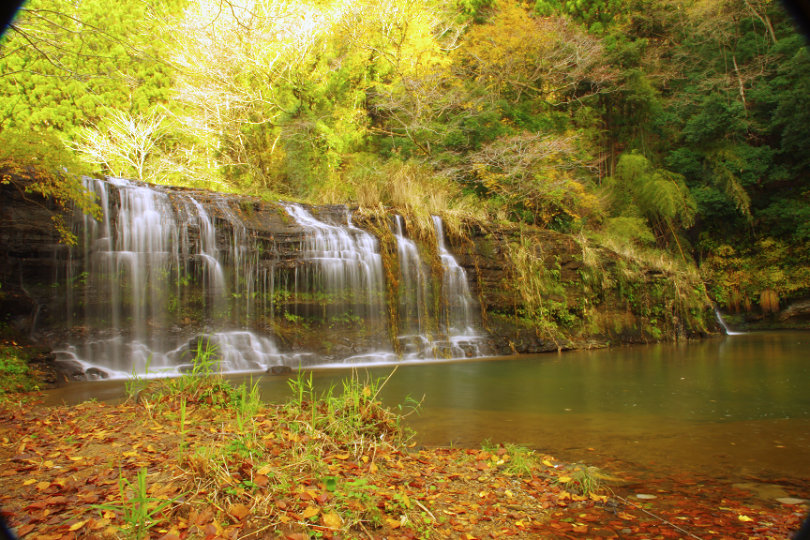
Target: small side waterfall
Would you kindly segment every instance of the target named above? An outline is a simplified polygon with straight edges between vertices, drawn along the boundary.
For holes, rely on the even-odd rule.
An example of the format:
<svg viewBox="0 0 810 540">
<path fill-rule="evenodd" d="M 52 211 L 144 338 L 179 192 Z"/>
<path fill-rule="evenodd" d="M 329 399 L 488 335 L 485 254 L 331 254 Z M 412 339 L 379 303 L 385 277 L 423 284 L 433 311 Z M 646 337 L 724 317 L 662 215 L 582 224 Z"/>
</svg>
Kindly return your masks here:
<svg viewBox="0 0 810 540">
<path fill-rule="evenodd" d="M 722 316 L 719 310 L 715 307 L 714 312 L 715 310 L 715 315 L 718 322 L 723 329 L 726 335 L 732 336 L 737 335 L 742 335 L 746 332 L 739 332 L 730 330 Z"/>
<path fill-rule="evenodd" d="M 212 344 L 219 369 L 229 372 L 265 370 L 273 366 L 356 365 L 482 356 L 486 339 L 478 324 L 478 307 L 470 292 L 467 275 L 446 247 L 442 221 L 434 217 L 436 249 L 418 245 L 408 234 L 399 215 L 392 221 L 400 270 L 399 297 L 391 305 L 399 309 L 399 328 L 392 329 L 382 256 L 377 238 L 354 225 L 345 206 L 312 208 L 296 204 L 261 204 L 252 199 L 198 191 L 158 187 L 122 179 L 86 180 L 86 187 L 96 194 L 103 213 L 99 221 L 77 212 L 73 226 L 81 241 L 64 262 L 65 274 L 42 329 L 61 345 L 55 351 L 60 361 L 75 364 L 77 372 L 104 377 L 176 374 L 188 369 L 201 341 Z M 420 249 L 437 254 L 441 262 L 441 274 L 430 264 Z M 399 341 L 396 355 L 391 336 Z"/>
</svg>

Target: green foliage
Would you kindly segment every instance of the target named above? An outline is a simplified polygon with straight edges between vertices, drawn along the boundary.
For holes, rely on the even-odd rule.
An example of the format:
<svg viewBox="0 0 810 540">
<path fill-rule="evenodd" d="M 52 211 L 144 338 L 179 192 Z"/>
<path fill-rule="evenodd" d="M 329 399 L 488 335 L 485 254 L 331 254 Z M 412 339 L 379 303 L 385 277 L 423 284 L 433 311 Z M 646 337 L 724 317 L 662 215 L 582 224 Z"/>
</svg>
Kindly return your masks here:
<svg viewBox="0 0 810 540">
<path fill-rule="evenodd" d="M 621 227 L 615 232 L 624 233 L 631 233 L 630 226 L 634 227 L 638 240 L 650 240 L 649 229 L 646 234 L 638 225 L 638 218 L 644 218 L 651 227 L 657 231 L 659 236 L 670 235 L 682 251 L 675 227 L 688 227 L 692 225 L 696 212 L 696 205 L 680 175 L 655 167 L 642 155 L 635 152 L 622 154 L 617 165 L 614 177 L 606 179 L 604 186 L 611 200 L 612 213 L 620 217 L 631 218 L 609 224 L 612 228 Z"/>
<path fill-rule="evenodd" d="M 108 107 L 134 113 L 144 112 L 155 103 L 168 101 L 172 82 L 172 69 L 159 58 L 169 56 L 161 41 L 156 23 L 166 12 L 180 7 L 183 2 L 175 1 L 159 4 L 129 0 L 110 4 L 102 0 L 87 0 L 80 2 L 32 0 L 20 12 L 13 28 L 3 38 L 4 53 L 0 61 L 0 130 L 17 129 L 25 131 L 53 131 L 70 135 L 76 127 L 95 124 L 103 118 Z"/>
<path fill-rule="evenodd" d="M 5 130 L 0 133 L 0 183 L 10 184 L 24 194 L 36 194 L 56 203 L 56 210 L 52 212 L 52 221 L 63 242 L 70 245 L 76 242 L 75 236 L 64 221 L 64 214 L 74 207 L 94 217 L 100 217 L 101 210 L 96 203 L 94 196 L 84 188 L 79 175 L 87 171 L 86 167 L 76 160 L 66 149 L 57 136 L 51 133 L 42 134 L 15 130 Z"/>
<path fill-rule="evenodd" d="M 10 394 L 21 392 L 28 392 L 40 389 L 38 383 L 27 363 L 25 354 L 23 348 L 8 345 L 4 345 L 0 347 L 0 400 L 7 399 Z"/>
<path fill-rule="evenodd" d="M 626 216 L 620 216 L 606 220 L 605 227 L 605 231 L 610 237 L 624 240 L 642 245 L 649 245 L 655 243 L 655 238 L 647 223 L 643 218 Z"/>
<path fill-rule="evenodd" d="M 147 469 L 143 467 L 138 470 L 134 484 L 125 478 L 122 471 L 119 476 L 119 484 L 120 502 L 100 505 L 95 506 L 101 510 L 106 510 L 120 513 L 125 524 L 121 532 L 126 536 L 140 540 L 149 537 L 150 530 L 164 520 L 162 514 L 165 509 L 172 504 L 173 500 L 164 500 L 148 496 L 147 488 Z"/>
<path fill-rule="evenodd" d="M 601 478 L 602 476 L 598 468 L 593 466 L 577 465 L 573 465 L 566 482 L 564 482 L 566 490 L 579 493 L 581 495 L 586 497 L 599 492 L 602 486 Z"/>
<path fill-rule="evenodd" d="M 566 15 L 588 26 L 593 33 L 601 33 L 605 27 L 619 17 L 627 10 L 628 4 L 627 0 L 596 0 L 592 1 L 576 0 L 536 0 L 534 4 L 535 11 L 541 16 Z"/>
<path fill-rule="evenodd" d="M 806 296 L 810 290 L 810 264 L 806 242 L 792 243 L 768 237 L 757 241 L 753 246 L 738 250 L 727 244 L 705 246 L 708 252 L 701 267 L 704 277 L 708 283 L 710 295 L 724 309 L 735 312 L 752 310 L 759 302 L 764 291 L 773 291 L 781 299 Z"/>
</svg>

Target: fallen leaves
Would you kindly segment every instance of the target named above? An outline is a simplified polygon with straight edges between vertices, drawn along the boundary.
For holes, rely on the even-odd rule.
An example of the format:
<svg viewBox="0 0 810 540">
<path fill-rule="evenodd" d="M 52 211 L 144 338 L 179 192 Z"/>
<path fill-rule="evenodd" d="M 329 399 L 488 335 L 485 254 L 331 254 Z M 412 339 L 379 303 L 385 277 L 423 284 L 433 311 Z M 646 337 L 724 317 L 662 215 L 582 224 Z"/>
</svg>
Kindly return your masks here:
<svg viewBox="0 0 810 540">
<path fill-rule="evenodd" d="M 418 451 L 380 446 L 374 451 L 354 451 L 352 444 L 335 445 L 319 456 L 304 457 L 312 437 L 270 408 L 254 417 L 256 447 L 242 449 L 232 442 L 240 439 L 233 410 L 188 406 L 184 437 L 179 436 L 179 418 L 169 405 L 157 422 L 133 403 L 116 406 L 89 404 L 71 408 L 35 409 L 0 415 L 1 460 L 7 465 L 0 473 L 0 502 L 21 537 L 54 538 L 120 536 L 134 509 L 123 504 L 136 498 L 135 476 L 140 467 L 148 469 L 142 507 L 161 525 L 152 529 L 153 538 L 176 540 L 199 538 L 262 537 L 267 531 L 280 530 L 280 537 L 297 540 L 316 534 L 328 539 L 363 536 L 362 528 L 374 523 L 373 537 L 406 538 L 425 536 L 472 539 L 498 537 L 539 538 L 545 537 L 666 538 L 694 534 L 701 537 L 784 537 L 801 521 L 804 505 L 760 508 L 698 480 L 682 477 L 677 485 L 660 486 L 657 478 L 627 486 L 626 499 L 617 494 L 570 492 L 564 488 L 576 479 L 576 469 L 550 456 L 537 457 L 529 474 L 522 477 L 505 473 L 517 457 L 501 446 L 490 450 L 437 448 Z M 225 461 L 205 460 L 205 453 L 218 451 Z M 656 498 L 635 496 L 641 492 L 656 493 Z"/>
</svg>

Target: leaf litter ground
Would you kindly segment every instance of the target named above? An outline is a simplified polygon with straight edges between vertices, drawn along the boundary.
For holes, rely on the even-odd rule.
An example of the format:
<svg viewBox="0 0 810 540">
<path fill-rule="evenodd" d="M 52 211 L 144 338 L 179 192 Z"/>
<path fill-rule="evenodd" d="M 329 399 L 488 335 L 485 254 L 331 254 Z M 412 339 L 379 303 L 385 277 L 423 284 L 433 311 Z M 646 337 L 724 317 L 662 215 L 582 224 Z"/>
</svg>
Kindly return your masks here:
<svg viewBox="0 0 810 540">
<path fill-rule="evenodd" d="M 93 538 L 240 538 L 501 538 L 785 538 L 800 525 L 806 506 L 772 504 L 729 486 L 685 476 L 653 479 L 630 473 L 616 473 L 620 478 L 586 467 L 568 464 L 509 445 L 482 449 L 422 448 L 398 443 L 397 421 L 376 411 L 376 404 L 365 387 L 356 404 L 366 405 L 363 420 L 373 431 L 341 432 L 325 421 L 340 415 L 322 403 L 300 400 L 295 406 L 262 404 L 250 410 L 229 405 L 224 392 L 184 397 L 161 395 L 115 405 L 91 402 L 72 407 L 4 404 L 0 410 L 0 504 L 6 519 L 21 538 L 54 539 Z"/>
</svg>

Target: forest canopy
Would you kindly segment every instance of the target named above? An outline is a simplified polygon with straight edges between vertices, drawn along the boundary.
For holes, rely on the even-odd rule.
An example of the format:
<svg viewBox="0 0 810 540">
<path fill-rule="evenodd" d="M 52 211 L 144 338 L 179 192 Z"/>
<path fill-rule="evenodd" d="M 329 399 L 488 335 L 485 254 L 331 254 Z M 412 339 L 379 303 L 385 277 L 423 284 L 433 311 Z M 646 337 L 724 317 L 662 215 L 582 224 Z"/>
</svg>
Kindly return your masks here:
<svg viewBox="0 0 810 540">
<path fill-rule="evenodd" d="M 164 184 L 185 185 L 278 198 L 391 207 L 403 213 L 438 213 L 466 221 L 522 223 L 573 233 L 635 253 L 655 252 L 701 267 L 716 301 L 728 308 L 744 307 L 768 289 L 786 298 L 810 292 L 810 165 L 810 59 L 805 43 L 778 2 L 770 0 L 455 0 L 197 0 L 79 0 L 30 0 L 0 42 L 0 160 L 6 183 L 11 172 L 34 171 L 50 179 L 44 195 L 88 205 L 64 167 Z M 36 159 L 46 144 L 48 159 Z"/>
</svg>

